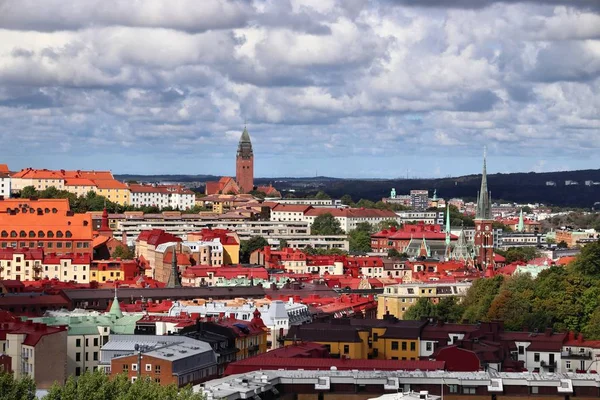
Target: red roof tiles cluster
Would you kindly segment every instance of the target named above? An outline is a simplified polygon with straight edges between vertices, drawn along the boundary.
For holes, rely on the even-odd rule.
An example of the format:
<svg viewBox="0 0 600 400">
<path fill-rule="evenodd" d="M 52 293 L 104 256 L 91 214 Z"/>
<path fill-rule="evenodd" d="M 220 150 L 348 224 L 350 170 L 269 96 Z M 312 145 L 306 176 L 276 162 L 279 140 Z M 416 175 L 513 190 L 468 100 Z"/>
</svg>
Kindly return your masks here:
<svg viewBox="0 0 600 400">
<path fill-rule="evenodd" d="M 22 334 L 26 336 L 22 344 L 29 346 L 36 346 L 37 344 L 44 336 L 66 331 L 68 327 L 64 326 L 51 327 L 41 323 L 35 323 L 30 320 L 24 322 L 17 318 L 12 314 L 6 311 L 0 311 L 0 341 L 5 341 L 8 334 Z"/>
<path fill-rule="evenodd" d="M 182 239 L 172 234 L 168 233 L 163 230 L 159 229 L 153 229 L 140 232 L 137 241 L 143 241 L 147 242 L 147 244 L 155 246 L 155 247 L 161 244 L 172 242 L 181 242 Z"/>
</svg>

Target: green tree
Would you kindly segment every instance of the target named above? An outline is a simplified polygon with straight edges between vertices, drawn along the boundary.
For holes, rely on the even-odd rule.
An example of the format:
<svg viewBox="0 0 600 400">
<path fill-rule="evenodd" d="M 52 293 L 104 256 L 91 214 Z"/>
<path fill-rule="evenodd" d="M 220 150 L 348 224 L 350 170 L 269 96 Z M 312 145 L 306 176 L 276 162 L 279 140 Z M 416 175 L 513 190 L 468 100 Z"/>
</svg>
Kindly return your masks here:
<svg viewBox="0 0 600 400">
<path fill-rule="evenodd" d="M 35 382 L 27 375 L 20 379 L 15 379 L 12 373 L 0 373 L 0 398 L 5 399 L 33 400 L 36 399 L 36 391 Z"/>
<path fill-rule="evenodd" d="M 320 200 L 328 200 L 332 198 L 328 195 L 328 194 L 323 191 L 319 191 L 314 197 L 315 199 Z"/>
<path fill-rule="evenodd" d="M 564 241 L 559 242 L 557 245 L 558 248 L 560 249 L 564 249 L 568 248 L 568 244 L 563 240 Z"/>
<path fill-rule="evenodd" d="M 311 234 L 316 235 L 340 235 L 344 233 L 338 220 L 330 213 L 325 213 L 320 215 L 315 218 L 311 227 Z"/>
<path fill-rule="evenodd" d="M 376 230 L 379 231 L 383 230 L 387 230 L 393 227 L 397 229 L 400 228 L 400 224 L 395 220 L 391 219 L 387 219 L 382 221 L 377 224 L 377 226 Z"/>
<path fill-rule="evenodd" d="M 398 251 L 398 250 L 394 248 L 390 248 L 388 251 L 387 256 L 391 258 L 397 258 L 401 257 L 401 255 Z"/>
<path fill-rule="evenodd" d="M 279 248 L 280 250 L 285 248 L 289 247 L 288 244 L 287 240 L 285 239 L 280 239 L 279 244 Z"/>
<path fill-rule="evenodd" d="M 355 206 L 359 208 L 361 208 L 370 209 L 375 208 L 375 204 L 373 201 L 365 199 L 360 199 L 356 204 Z"/>
<path fill-rule="evenodd" d="M 355 203 L 354 202 L 351 196 L 347 194 L 344 194 L 340 199 L 341 203 L 345 205 L 351 206 Z"/>
<path fill-rule="evenodd" d="M 351 231 L 348 236 L 349 240 L 349 245 L 350 251 L 357 252 L 371 252 L 371 239 L 369 231 L 362 230 L 357 228 Z"/>
<path fill-rule="evenodd" d="M 24 198 L 28 199 L 34 197 L 39 197 L 39 195 L 37 191 L 34 186 L 25 186 L 20 192 L 20 197 L 26 199 Z"/>
<path fill-rule="evenodd" d="M 582 248 L 581 252 L 577 258 L 573 263 L 573 268 L 577 271 L 585 275 L 589 276 L 600 277 L 600 242 L 594 242 L 587 245 Z"/>
<path fill-rule="evenodd" d="M 128 246 L 122 245 L 118 245 L 114 250 L 112 254 L 111 255 L 112 258 L 119 258 L 125 260 L 130 260 L 135 258 L 135 253 L 133 249 Z"/>
<path fill-rule="evenodd" d="M 267 196 L 265 192 L 256 190 L 253 190 L 248 193 L 255 197 L 261 199 L 265 199 Z"/>
<path fill-rule="evenodd" d="M 524 214 L 528 214 L 532 213 L 532 211 L 531 207 L 527 206 L 523 206 L 525 207 L 522 207 L 522 211 Z"/>
<path fill-rule="evenodd" d="M 255 251 L 269 245 L 268 241 L 264 237 L 260 236 L 254 236 L 249 239 L 241 241 L 240 250 L 240 261 L 243 263 L 249 263 L 251 254 Z"/>
<path fill-rule="evenodd" d="M 48 400 L 143 400 L 159 400 L 163 399 L 176 400 L 203 400 L 202 394 L 193 392 L 191 386 L 180 389 L 174 384 L 163 386 L 149 377 L 143 376 L 132 383 L 125 374 L 111 377 L 101 371 L 91 372 L 87 371 L 76 380 L 71 376 L 64 385 L 54 384 L 43 399 Z"/>
<path fill-rule="evenodd" d="M 425 297 L 420 297 L 417 301 L 413 306 L 409 307 L 407 311 L 404 313 L 403 318 L 405 320 L 419 320 L 425 317 L 435 317 L 435 305 L 431 303 L 429 299 Z"/>
</svg>

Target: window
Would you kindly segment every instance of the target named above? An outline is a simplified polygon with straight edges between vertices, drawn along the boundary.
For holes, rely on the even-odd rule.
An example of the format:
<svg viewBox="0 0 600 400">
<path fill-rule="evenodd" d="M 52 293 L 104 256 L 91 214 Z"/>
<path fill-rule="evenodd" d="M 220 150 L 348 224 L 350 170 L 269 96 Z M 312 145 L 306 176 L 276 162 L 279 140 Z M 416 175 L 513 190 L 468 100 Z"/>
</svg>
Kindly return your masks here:
<svg viewBox="0 0 600 400">
<path fill-rule="evenodd" d="M 539 362 L 540 360 L 540 353 L 534 353 L 534 362 Z"/>
<path fill-rule="evenodd" d="M 378 333 L 373 333 L 373 341 L 376 342 L 378 341 Z"/>
<path fill-rule="evenodd" d="M 93 359 L 94 361 L 98 361 L 98 352 L 93 352 Z"/>
<path fill-rule="evenodd" d="M 431 342 L 426 342 L 426 351 L 432 351 L 432 347 L 433 347 Z"/>
<path fill-rule="evenodd" d="M 448 384 L 448 389 L 449 393 L 458 393 L 458 385 L 454 384 L 450 384 L 449 386 Z"/>
<path fill-rule="evenodd" d="M 81 360 L 81 353 L 77 352 L 76 355 L 76 362 L 80 362 Z"/>
<path fill-rule="evenodd" d="M 150 372 L 152 371 L 152 365 L 150 364 L 145 364 L 145 371 Z"/>
<path fill-rule="evenodd" d="M 463 387 L 462 390 L 463 394 L 476 394 L 476 388 L 474 387 Z"/>
<path fill-rule="evenodd" d="M 398 345 L 398 341 L 392 341 L 391 344 L 391 349 L 394 350 L 398 350 L 399 346 Z"/>
<path fill-rule="evenodd" d="M 566 360 L 565 365 L 567 369 L 571 369 L 571 361 L 567 361 Z"/>
<path fill-rule="evenodd" d="M 81 369 L 80 367 L 76 367 L 75 375 L 78 376 L 82 375 L 81 374 Z"/>
<path fill-rule="evenodd" d="M 98 338 L 94 338 L 93 341 L 93 346 L 96 346 L 97 347 L 99 343 L 99 339 Z"/>
<path fill-rule="evenodd" d="M 155 374 L 160 374 L 161 372 L 161 366 L 159 365 L 155 365 L 154 370 L 155 368 Z"/>
<path fill-rule="evenodd" d="M 344 349 L 342 350 L 344 350 L 344 354 L 348 354 L 349 352 L 349 345 L 344 345 Z"/>
<path fill-rule="evenodd" d="M 531 394 L 538 394 L 539 392 L 539 387 L 535 386 L 531 386 L 530 388 L 531 390 Z"/>
<path fill-rule="evenodd" d="M 38 235 L 37 233 L 38 238 L 44 238 L 45 236 L 45 235 L 44 231 L 38 231 Z"/>
<path fill-rule="evenodd" d="M 47 237 L 50 238 L 54 238 L 54 233 L 52 231 L 48 231 L 47 233 Z"/>
<path fill-rule="evenodd" d="M 76 339 L 76 347 L 81 347 L 81 339 Z"/>
<path fill-rule="evenodd" d="M 402 344 L 402 350 L 405 351 L 407 350 L 407 342 L 403 341 Z"/>
<path fill-rule="evenodd" d="M 133 371 L 137 371 L 137 364 L 131 364 L 131 370 Z"/>
<path fill-rule="evenodd" d="M 518 353 L 519 355 L 523 355 L 524 353 L 524 346 L 520 345 L 518 348 Z"/>
<path fill-rule="evenodd" d="M 411 342 L 410 345 L 410 350 L 412 351 L 416 351 L 416 344 L 415 342 Z"/>
</svg>

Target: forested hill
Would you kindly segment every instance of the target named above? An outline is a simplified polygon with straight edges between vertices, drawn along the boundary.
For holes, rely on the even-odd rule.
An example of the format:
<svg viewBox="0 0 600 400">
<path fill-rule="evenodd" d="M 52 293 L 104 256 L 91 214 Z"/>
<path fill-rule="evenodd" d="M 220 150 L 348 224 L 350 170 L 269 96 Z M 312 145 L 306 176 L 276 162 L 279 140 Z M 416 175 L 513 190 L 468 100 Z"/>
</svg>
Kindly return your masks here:
<svg viewBox="0 0 600 400">
<path fill-rule="evenodd" d="M 435 188 L 439 197 L 446 198 L 459 197 L 474 200 L 480 187 L 481 175 L 469 175 L 460 177 L 436 179 L 344 179 L 324 177 L 288 178 L 255 178 L 255 184 L 272 184 L 286 195 L 291 189 L 296 197 L 313 195 L 321 189 L 336 199 L 348 193 L 355 201 L 362 198 L 376 201 L 389 195 L 391 188 L 395 188 L 398 194 L 408 194 L 411 189 L 429 189 L 432 195 Z M 494 199 L 526 203 L 540 203 L 568 207 L 580 207 L 589 208 L 600 201 L 600 185 L 586 186 L 585 181 L 600 182 L 600 170 L 561 171 L 563 172 L 494 174 L 488 176 L 488 186 Z M 206 175 L 157 175 L 153 176 L 131 175 L 115 175 L 119 180 L 135 180 L 147 182 L 179 182 L 194 183 L 194 186 L 201 187 L 207 181 L 220 179 L 219 177 Z M 567 180 L 577 181 L 580 185 L 564 186 Z M 557 186 L 546 186 L 547 181 L 554 181 Z"/>
</svg>

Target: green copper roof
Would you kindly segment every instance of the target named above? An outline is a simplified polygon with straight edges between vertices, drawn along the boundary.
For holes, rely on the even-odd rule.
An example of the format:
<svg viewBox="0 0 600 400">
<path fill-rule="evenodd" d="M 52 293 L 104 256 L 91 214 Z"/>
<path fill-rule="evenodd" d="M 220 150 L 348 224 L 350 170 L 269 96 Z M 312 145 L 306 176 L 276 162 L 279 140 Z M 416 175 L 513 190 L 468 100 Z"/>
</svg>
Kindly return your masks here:
<svg viewBox="0 0 600 400">
<path fill-rule="evenodd" d="M 112 303 L 109 311 L 108 314 L 117 318 L 119 318 L 123 317 L 123 313 L 122 313 L 118 299 L 116 295 L 116 290 L 115 292 L 115 296 Z"/>
<path fill-rule="evenodd" d="M 68 326 L 68 335 L 96 335 L 102 332 L 102 328 L 108 327 L 110 332 L 114 334 L 134 334 L 136 322 L 142 318 L 143 314 L 127 315 L 122 315 L 119 319 L 110 313 L 73 316 L 47 317 L 33 318 L 33 322 L 41 322 L 51 326 L 64 325 Z"/>
<path fill-rule="evenodd" d="M 519 232 L 523 232 L 525 227 L 524 224 L 523 210 L 521 208 L 519 220 L 517 228 L 518 233 Z"/>
</svg>

